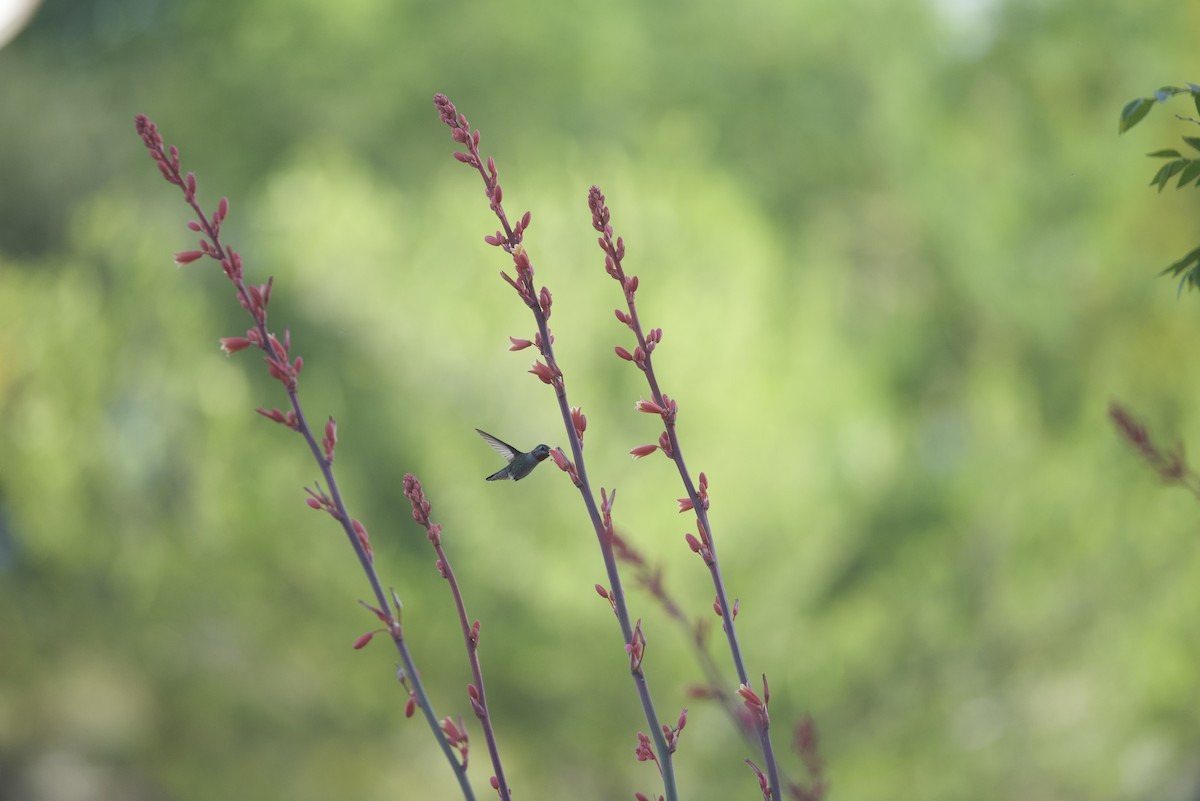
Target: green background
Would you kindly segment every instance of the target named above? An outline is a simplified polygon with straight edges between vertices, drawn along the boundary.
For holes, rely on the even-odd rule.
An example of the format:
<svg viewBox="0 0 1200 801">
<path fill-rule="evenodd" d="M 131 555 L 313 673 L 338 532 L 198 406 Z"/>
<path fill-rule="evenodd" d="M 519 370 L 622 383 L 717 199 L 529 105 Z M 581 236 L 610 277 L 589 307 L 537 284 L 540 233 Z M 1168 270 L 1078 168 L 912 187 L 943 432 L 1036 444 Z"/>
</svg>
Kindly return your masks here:
<svg viewBox="0 0 1200 801">
<path fill-rule="evenodd" d="M 518 798 L 618 799 L 657 788 L 655 770 L 632 759 L 641 718 L 613 618 L 591 588 L 604 574 L 578 495 L 551 465 L 518 484 L 485 484 L 499 460 L 472 430 L 477 425 L 521 447 L 566 444 L 551 391 L 526 372 L 533 352 L 507 353 L 508 336 L 532 336 L 530 314 L 497 275 L 509 261 L 481 240 L 495 229 L 477 176 L 457 162 L 430 98 L 445 91 L 483 132 L 483 150 L 498 159 L 509 213 L 534 212 L 526 245 L 556 301 L 551 321 L 571 400 L 588 413 L 587 464 L 595 486 L 618 487 L 617 525 L 658 564 L 688 614 L 713 621 L 707 572 L 684 543 L 678 479 L 660 455 L 631 463 L 627 449 L 657 438 L 656 421 L 632 408 L 646 388 L 611 348 L 629 344 L 584 202 L 591 182 L 605 189 L 646 323 L 666 332 L 656 359 L 692 468 L 710 476 L 713 523 L 751 672 L 769 674 L 776 737 L 788 774 L 801 777 L 788 728 L 806 710 L 816 718 L 834 799 L 1191 799 L 1200 785 L 1200 553 L 1196 499 L 1160 484 L 1108 424 L 1109 400 L 1128 402 L 1165 442 L 1199 443 L 1196 299 L 1154 273 L 1197 243 L 1195 193 L 1153 193 L 1146 151 L 1177 146 L 1192 105 L 1181 97 L 1119 139 L 1116 114 L 1127 100 L 1191 78 L 1200 18 L 1187 2 L 779 0 L 735 3 L 555 2 L 57 0 L 0 57 L 0 797 L 29 799 L 458 798 L 458 789 L 422 721 L 406 719 L 388 642 L 349 647 L 375 621 L 354 602 L 369 593 L 340 529 L 302 502 L 317 472 L 300 439 L 252 412 L 286 401 L 253 351 L 225 358 L 216 339 L 243 333 L 247 319 L 212 262 L 175 269 L 171 254 L 196 247 L 179 190 L 163 183 L 133 130 L 134 113 L 150 114 L 199 178 L 202 204 L 232 200 L 224 236 L 243 252 L 251 280 L 276 276 L 272 325 L 291 328 L 308 415 L 339 420 L 338 474 L 353 514 L 370 529 L 381 576 L 404 597 L 406 630 L 439 714 L 468 718 L 476 791 L 489 798 L 487 756 L 463 689 L 469 678 L 448 592 L 400 491 L 405 471 L 421 476 L 483 637 L 482 658 L 503 755 Z M 715 707 L 686 697 L 700 675 L 685 639 L 644 592 L 630 591 L 650 642 L 645 666 L 663 718 L 692 707 L 676 763 L 684 799 L 759 798 L 744 745 Z"/>
</svg>

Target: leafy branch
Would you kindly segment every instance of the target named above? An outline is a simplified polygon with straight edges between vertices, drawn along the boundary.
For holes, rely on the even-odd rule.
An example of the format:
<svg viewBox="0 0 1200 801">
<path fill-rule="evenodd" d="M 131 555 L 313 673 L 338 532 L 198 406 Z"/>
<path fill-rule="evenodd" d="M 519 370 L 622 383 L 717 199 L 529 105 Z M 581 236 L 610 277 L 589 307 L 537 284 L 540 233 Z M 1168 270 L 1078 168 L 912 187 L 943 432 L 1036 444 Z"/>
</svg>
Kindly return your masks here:
<svg viewBox="0 0 1200 801">
<path fill-rule="evenodd" d="M 1176 190 L 1188 185 L 1200 186 L 1200 157 L 1188 158 L 1176 149 L 1161 149 L 1148 154 L 1149 158 L 1170 159 L 1159 168 L 1150 182 L 1150 186 L 1157 186 L 1160 193 L 1177 176 Z M 1156 91 L 1153 95 L 1134 99 L 1123 107 L 1119 121 L 1119 133 L 1123 134 L 1144 119 L 1156 103 L 1164 103 L 1178 94 L 1190 94 L 1198 113 L 1200 113 L 1200 86 L 1189 82 L 1186 87 L 1165 86 Z M 1169 275 L 1180 279 L 1178 291 L 1182 292 L 1185 287 L 1200 289 L 1200 245 L 1161 271 L 1161 275 Z M 1200 151 L 1200 137 L 1183 136 L 1183 141 L 1196 151 Z M 1177 114 L 1177 119 L 1200 125 L 1200 120 Z"/>
</svg>

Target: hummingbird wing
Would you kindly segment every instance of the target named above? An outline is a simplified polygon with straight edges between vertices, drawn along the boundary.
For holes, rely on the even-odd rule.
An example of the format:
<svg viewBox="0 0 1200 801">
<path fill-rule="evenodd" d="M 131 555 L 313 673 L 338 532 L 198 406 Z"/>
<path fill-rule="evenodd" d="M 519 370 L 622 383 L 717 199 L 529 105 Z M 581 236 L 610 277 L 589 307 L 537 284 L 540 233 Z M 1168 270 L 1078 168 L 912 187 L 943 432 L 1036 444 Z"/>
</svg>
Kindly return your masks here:
<svg viewBox="0 0 1200 801">
<path fill-rule="evenodd" d="M 504 457 L 507 462 L 511 462 L 516 456 L 521 454 L 520 451 L 495 437 L 477 428 L 475 429 L 477 433 L 495 450 Z"/>
</svg>

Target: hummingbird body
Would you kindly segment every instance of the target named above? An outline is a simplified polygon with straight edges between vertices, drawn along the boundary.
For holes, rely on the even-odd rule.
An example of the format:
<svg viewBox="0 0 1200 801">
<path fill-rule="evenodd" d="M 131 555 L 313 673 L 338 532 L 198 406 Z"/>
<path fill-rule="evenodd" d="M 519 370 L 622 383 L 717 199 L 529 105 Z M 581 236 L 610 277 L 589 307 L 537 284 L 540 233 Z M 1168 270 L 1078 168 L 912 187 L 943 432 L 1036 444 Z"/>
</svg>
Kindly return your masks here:
<svg viewBox="0 0 1200 801">
<path fill-rule="evenodd" d="M 538 464 L 549 456 L 550 450 L 546 444 L 539 444 L 530 452 L 522 452 L 482 430 L 476 428 L 477 433 L 495 450 L 507 460 L 508 464 L 504 467 L 486 478 L 487 481 L 508 480 L 518 481 L 529 475 Z"/>
</svg>

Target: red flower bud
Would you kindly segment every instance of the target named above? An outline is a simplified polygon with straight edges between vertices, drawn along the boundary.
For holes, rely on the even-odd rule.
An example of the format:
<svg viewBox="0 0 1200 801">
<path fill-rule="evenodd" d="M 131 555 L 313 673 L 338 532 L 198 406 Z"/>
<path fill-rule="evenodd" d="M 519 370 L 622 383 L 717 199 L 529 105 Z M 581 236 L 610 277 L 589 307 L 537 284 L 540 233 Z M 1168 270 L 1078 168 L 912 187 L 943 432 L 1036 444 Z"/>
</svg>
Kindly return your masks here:
<svg viewBox="0 0 1200 801">
<path fill-rule="evenodd" d="M 248 338 L 242 337 L 227 337 L 220 339 L 221 349 L 225 352 L 227 356 L 239 351 L 247 348 L 252 344 Z"/>
<path fill-rule="evenodd" d="M 554 372 L 545 364 L 537 359 L 528 372 L 535 375 L 544 383 L 551 384 L 555 377 Z"/>
<path fill-rule="evenodd" d="M 645 457 L 659 449 L 657 445 L 643 445 L 631 449 L 630 454 L 635 460 Z"/>
<path fill-rule="evenodd" d="M 639 399 L 635 404 L 635 409 L 641 412 L 660 415 L 664 413 L 664 409 L 652 400 Z"/>
</svg>

